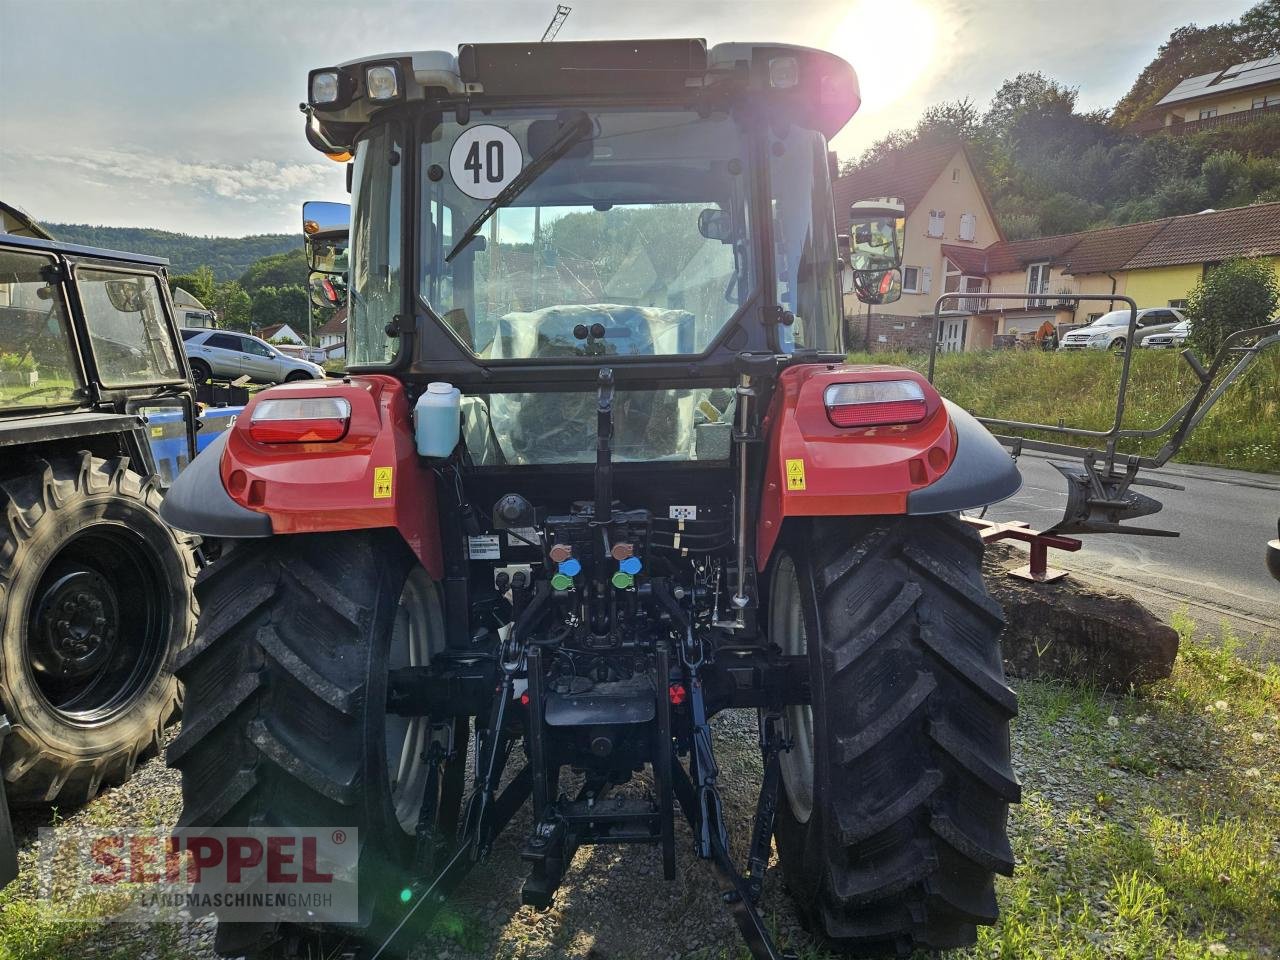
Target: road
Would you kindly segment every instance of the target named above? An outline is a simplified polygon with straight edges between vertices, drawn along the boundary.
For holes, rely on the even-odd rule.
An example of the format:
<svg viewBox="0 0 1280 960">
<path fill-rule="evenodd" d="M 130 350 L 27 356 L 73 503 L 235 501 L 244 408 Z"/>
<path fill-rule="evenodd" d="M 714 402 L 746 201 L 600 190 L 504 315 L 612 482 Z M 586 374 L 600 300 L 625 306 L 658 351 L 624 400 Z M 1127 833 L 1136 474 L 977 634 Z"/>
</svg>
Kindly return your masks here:
<svg viewBox="0 0 1280 960">
<path fill-rule="evenodd" d="M 1068 569 L 1087 581 L 1111 582 L 1119 589 L 1131 593 L 1162 616 L 1185 606 L 1197 622 L 1213 627 L 1225 616 L 1245 642 L 1245 651 L 1262 659 L 1280 660 L 1280 584 L 1270 578 L 1264 563 L 1265 542 L 1275 537 L 1280 508 L 1280 476 L 1174 464 L 1143 475 L 1184 485 L 1183 492 L 1142 486 L 1140 491 L 1165 503 L 1162 512 L 1136 521 L 1138 525 L 1179 531 L 1177 539 L 1096 534 L 1083 536 L 1084 548 L 1073 554 L 1050 551 L 1050 565 Z M 989 520 L 1024 520 L 1036 529 L 1045 529 L 1061 518 L 1067 500 L 1066 483 L 1047 458 L 1025 453 L 1018 462 L 1025 483 L 1018 495 L 988 510 Z"/>
</svg>

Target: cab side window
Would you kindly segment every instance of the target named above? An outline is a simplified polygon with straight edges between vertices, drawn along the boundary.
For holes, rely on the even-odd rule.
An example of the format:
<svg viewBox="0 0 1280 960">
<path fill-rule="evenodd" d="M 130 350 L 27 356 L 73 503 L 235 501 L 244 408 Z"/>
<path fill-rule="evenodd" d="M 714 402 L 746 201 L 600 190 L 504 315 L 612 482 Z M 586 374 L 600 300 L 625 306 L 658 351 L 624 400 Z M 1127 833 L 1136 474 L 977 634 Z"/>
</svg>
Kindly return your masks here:
<svg viewBox="0 0 1280 960">
<path fill-rule="evenodd" d="M 152 274 L 137 274 L 105 269 L 78 267 L 74 274 L 100 378 L 105 386 L 114 387 L 182 380 L 182 375 L 166 321 L 158 277 Z"/>
<path fill-rule="evenodd" d="M 0 409 L 21 406 L 47 406 L 72 402 L 80 381 L 60 285 L 56 280 L 55 261 L 48 256 L 0 249 Z"/>
</svg>

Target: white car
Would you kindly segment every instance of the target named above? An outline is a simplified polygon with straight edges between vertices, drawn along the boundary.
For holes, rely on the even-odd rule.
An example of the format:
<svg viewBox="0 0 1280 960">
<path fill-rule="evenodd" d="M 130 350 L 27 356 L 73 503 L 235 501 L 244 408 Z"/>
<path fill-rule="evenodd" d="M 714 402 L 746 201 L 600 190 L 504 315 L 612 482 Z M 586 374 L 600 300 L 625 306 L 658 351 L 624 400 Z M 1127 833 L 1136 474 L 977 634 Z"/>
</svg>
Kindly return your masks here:
<svg viewBox="0 0 1280 960">
<path fill-rule="evenodd" d="M 321 366 L 311 361 L 288 356 L 258 337 L 234 331 L 202 328 L 183 328 L 182 334 L 194 381 L 198 384 L 213 378 L 231 380 L 247 375 L 252 382 L 267 384 L 306 379 L 322 379 L 327 375 Z"/>
<path fill-rule="evenodd" d="M 1058 350 L 1099 349 L 1123 349 L 1126 345 L 1130 312 L 1127 308 L 1107 313 L 1088 325 L 1072 331 L 1063 337 Z M 1140 346 L 1148 336 L 1166 332 L 1184 320 L 1181 311 L 1174 307 L 1138 309 L 1135 339 Z"/>
<path fill-rule="evenodd" d="M 1141 346 L 1148 348 L 1161 349 L 1179 349 L 1185 346 L 1190 333 L 1190 320 L 1183 320 L 1164 333 L 1154 334 L 1141 341 Z"/>
</svg>

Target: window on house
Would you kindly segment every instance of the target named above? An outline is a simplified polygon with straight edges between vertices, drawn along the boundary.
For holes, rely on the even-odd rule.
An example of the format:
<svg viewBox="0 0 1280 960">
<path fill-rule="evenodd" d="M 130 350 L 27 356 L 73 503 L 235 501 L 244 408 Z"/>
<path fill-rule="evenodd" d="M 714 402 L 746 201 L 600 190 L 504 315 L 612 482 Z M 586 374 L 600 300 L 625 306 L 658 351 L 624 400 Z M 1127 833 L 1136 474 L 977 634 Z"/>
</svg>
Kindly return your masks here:
<svg viewBox="0 0 1280 960">
<path fill-rule="evenodd" d="M 962 241 L 974 241 L 976 232 L 976 216 L 970 213 L 963 213 L 960 219 L 959 232 L 959 239 Z"/>
<path fill-rule="evenodd" d="M 946 215 L 945 210 L 930 210 L 927 236 L 940 238 L 944 236 L 945 222 Z"/>
<path fill-rule="evenodd" d="M 1046 262 L 1029 264 L 1027 275 L 1027 294 L 1040 294 L 1048 292 L 1050 265 Z M 1042 299 L 1033 299 L 1028 302 L 1029 307 L 1042 307 L 1046 305 L 1046 301 Z"/>
<path fill-rule="evenodd" d="M 1180 309 L 1185 309 L 1187 305 L 1187 299 L 1177 299 L 1175 300 L 1169 300 L 1167 305 L 1171 308 Z"/>
<path fill-rule="evenodd" d="M 913 266 L 904 266 L 902 287 L 904 293 L 917 293 L 921 292 L 920 285 L 920 268 Z"/>
<path fill-rule="evenodd" d="M 1261 109 L 1272 106 L 1280 106 L 1280 94 L 1273 96 L 1266 96 L 1254 98 L 1252 102 L 1252 109 Z"/>
<path fill-rule="evenodd" d="M 1217 108 L 1200 109 L 1198 119 L 1202 120 L 1212 118 L 1217 116 L 1218 112 Z"/>
</svg>

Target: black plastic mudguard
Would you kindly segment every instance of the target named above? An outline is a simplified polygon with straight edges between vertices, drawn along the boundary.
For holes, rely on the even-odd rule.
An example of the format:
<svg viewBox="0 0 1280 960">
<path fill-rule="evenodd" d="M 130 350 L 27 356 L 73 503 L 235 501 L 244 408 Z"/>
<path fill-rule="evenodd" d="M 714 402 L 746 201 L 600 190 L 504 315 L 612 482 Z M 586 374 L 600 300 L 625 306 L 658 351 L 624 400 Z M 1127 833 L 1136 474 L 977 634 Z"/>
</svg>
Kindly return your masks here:
<svg viewBox="0 0 1280 960">
<path fill-rule="evenodd" d="M 0 888 L 4 887 L 17 876 L 18 868 L 16 844 L 5 793 L 3 771 L 0 769 Z M 10 726 L 6 717 L 0 713 L 0 747 L 9 731 Z"/>
<path fill-rule="evenodd" d="M 955 457 L 947 472 L 936 482 L 907 494 L 907 514 L 916 515 L 949 513 L 978 508 L 1009 498 L 1018 492 L 1022 485 L 1022 477 L 1013 458 L 986 428 L 971 415 L 951 402 L 944 399 L 947 411 L 956 430 L 957 446 Z"/>
<path fill-rule="evenodd" d="M 208 537 L 229 538 L 249 538 L 270 536 L 273 532 L 270 518 L 265 514 L 250 510 L 235 502 L 226 491 L 221 479 L 220 464 L 229 433 L 224 432 L 199 454 L 179 475 L 165 496 L 160 511 L 162 518 L 174 528 Z"/>
</svg>

